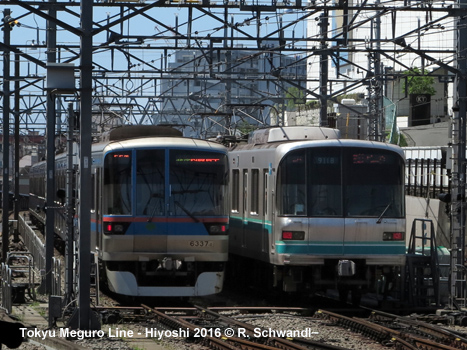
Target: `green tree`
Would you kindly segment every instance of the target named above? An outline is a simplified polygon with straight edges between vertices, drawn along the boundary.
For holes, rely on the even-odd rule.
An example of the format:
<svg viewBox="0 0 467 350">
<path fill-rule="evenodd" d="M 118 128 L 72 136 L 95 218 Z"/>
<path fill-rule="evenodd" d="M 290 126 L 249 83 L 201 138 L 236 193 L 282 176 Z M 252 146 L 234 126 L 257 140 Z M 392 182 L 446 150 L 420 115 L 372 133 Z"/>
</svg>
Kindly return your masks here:
<svg viewBox="0 0 467 350">
<path fill-rule="evenodd" d="M 402 86 L 403 92 L 410 94 L 408 95 L 415 94 L 424 94 L 435 95 L 436 91 L 433 86 L 434 82 L 434 78 L 428 75 L 429 72 L 426 70 L 424 70 L 423 75 L 420 69 L 415 67 L 402 73 L 406 76 L 407 83 Z"/>
<path fill-rule="evenodd" d="M 305 100 L 303 91 L 296 87 L 289 87 L 286 93 L 286 102 L 287 110 L 290 111 L 295 111 L 299 105 L 303 105 L 305 104 Z"/>
<path fill-rule="evenodd" d="M 251 132 L 257 129 L 257 125 L 253 125 L 245 121 L 242 121 L 237 127 L 241 134 L 243 135 L 247 135 Z"/>
</svg>

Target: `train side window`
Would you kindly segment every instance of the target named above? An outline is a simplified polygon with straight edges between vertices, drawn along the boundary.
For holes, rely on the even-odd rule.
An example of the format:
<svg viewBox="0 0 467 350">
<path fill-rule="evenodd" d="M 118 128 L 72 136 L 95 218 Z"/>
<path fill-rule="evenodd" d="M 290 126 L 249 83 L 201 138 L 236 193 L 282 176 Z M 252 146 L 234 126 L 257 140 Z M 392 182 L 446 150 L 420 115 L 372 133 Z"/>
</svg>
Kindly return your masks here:
<svg viewBox="0 0 467 350">
<path fill-rule="evenodd" d="M 257 169 L 252 169 L 251 173 L 252 179 L 251 178 L 250 195 L 250 213 L 256 215 L 258 215 L 259 211 L 259 170 Z"/>
<path fill-rule="evenodd" d="M 246 216 L 247 212 L 248 194 L 248 169 L 244 169 L 243 172 L 243 215 Z"/>
<path fill-rule="evenodd" d="M 232 173 L 232 196 L 231 211 L 234 212 L 239 212 L 239 191 L 240 193 L 239 184 L 239 170 L 233 170 Z"/>
<path fill-rule="evenodd" d="M 91 177 L 92 191 L 95 192 L 96 187 L 96 183 L 95 178 L 96 178 L 95 174 L 92 174 Z M 95 210 L 95 194 L 91 195 L 91 211 L 94 212 Z"/>
</svg>

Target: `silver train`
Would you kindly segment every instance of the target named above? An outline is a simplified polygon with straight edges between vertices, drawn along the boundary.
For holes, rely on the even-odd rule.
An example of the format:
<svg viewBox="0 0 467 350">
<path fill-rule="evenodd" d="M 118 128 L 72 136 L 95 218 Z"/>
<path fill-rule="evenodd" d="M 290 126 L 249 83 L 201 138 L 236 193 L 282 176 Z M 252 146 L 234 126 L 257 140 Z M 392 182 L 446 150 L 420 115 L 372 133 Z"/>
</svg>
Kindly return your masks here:
<svg viewBox="0 0 467 350">
<path fill-rule="evenodd" d="M 223 287 L 225 265 L 228 258 L 228 209 L 226 201 L 228 188 L 228 171 L 227 148 L 217 143 L 182 137 L 182 133 L 170 128 L 147 126 L 127 126 L 111 131 L 107 141 L 94 144 L 92 148 L 92 178 L 93 198 L 91 212 L 91 245 L 96 248 L 101 268 L 101 275 L 111 291 L 123 295 L 143 297 L 182 297 L 207 295 L 220 292 Z M 30 173 L 30 212 L 38 222 L 45 223 L 45 162 L 33 166 Z M 66 155 L 59 155 L 56 159 L 56 190 L 64 192 L 66 175 Z M 64 210 L 58 209 L 55 216 L 56 233 L 63 239 L 66 231 Z M 57 203 L 64 202 L 58 196 Z"/>
<path fill-rule="evenodd" d="M 231 207 L 229 250 L 234 275 L 249 279 L 248 283 L 257 282 L 287 292 L 312 292 L 330 288 L 338 290 L 341 298 L 346 300 L 350 291 L 353 301 L 358 301 L 364 291 L 374 290 L 377 286 L 386 285 L 386 293 L 405 264 L 405 212 L 404 173 L 405 161 L 402 149 L 396 146 L 376 142 L 339 139 L 339 132 L 335 129 L 312 127 L 278 127 L 255 131 L 251 134 L 248 143 L 234 145 L 229 151 Z"/>
</svg>

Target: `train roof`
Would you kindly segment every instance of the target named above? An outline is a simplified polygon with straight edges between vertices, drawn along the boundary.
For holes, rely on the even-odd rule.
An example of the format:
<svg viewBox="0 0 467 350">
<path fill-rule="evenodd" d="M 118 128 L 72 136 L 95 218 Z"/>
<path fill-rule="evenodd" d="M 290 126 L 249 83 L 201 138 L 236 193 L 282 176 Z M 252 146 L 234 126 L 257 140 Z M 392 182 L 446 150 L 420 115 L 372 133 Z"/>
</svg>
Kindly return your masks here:
<svg viewBox="0 0 467 350">
<path fill-rule="evenodd" d="M 207 149 L 220 152 L 227 152 L 227 148 L 223 145 L 219 143 L 205 140 L 183 137 L 145 137 L 143 138 L 129 139 L 106 143 L 103 147 L 105 152 L 112 150 L 138 148 L 159 147 L 182 148 L 201 148 L 205 150 Z"/>
<path fill-rule="evenodd" d="M 181 131 L 171 127 L 158 125 L 125 125 L 113 129 L 108 132 L 104 133 L 101 138 L 101 141 L 115 141 L 138 138 L 151 137 L 183 137 L 183 133 Z"/>
<path fill-rule="evenodd" d="M 337 129 L 321 127 L 294 126 L 280 127 L 279 126 L 270 128 L 256 130 L 251 133 L 248 139 L 248 144 L 256 144 L 254 145 L 276 142 L 285 142 L 305 140 L 317 140 L 336 139 L 340 138 L 340 131 Z"/>
<path fill-rule="evenodd" d="M 396 145 L 383 142 L 351 139 L 319 139 L 311 140 L 293 140 L 278 142 L 271 142 L 259 144 L 250 143 L 246 144 L 240 144 L 236 145 L 229 150 L 233 152 L 238 151 L 250 151 L 261 150 L 265 151 L 269 150 L 276 152 L 284 153 L 294 149 L 308 147 L 353 147 L 387 149 L 395 152 L 405 159 L 404 152 L 402 148 Z"/>
<path fill-rule="evenodd" d="M 157 146 L 163 147 L 180 148 L 197 148 L 208 149 L 214 151 L 227 153 L 227 148 L 223 145 L 217 142 L 193 138 L 183 137 L 182 133 L 175 129 L 168 127 L 162 127 L 152 128 L 152 126 L 142 126 L 142 128 L 134 128 L 126 126 L 122 128 L 114 129 L 118 131 L 112 135 L 106 136 L 104 141 L 92 144 L 92 156 L 94 157 L 98 154 L 106 151 L 122 149 L 145 148 Z M 55 156 L 56 161 L 66 161 L 67 152 L 59 154 Z M 47 161 L 43 160 L 32 165 L 32 171 L 41 166 L 45 166 Z M 74 144 L 74 150 L 75 158 L 78 151 L 78 145 Z M 173 132 L 167 129 L 175 130 L 177 132 Z M 132 130 L 128 133 L 124 130 Z"/>
</svg>

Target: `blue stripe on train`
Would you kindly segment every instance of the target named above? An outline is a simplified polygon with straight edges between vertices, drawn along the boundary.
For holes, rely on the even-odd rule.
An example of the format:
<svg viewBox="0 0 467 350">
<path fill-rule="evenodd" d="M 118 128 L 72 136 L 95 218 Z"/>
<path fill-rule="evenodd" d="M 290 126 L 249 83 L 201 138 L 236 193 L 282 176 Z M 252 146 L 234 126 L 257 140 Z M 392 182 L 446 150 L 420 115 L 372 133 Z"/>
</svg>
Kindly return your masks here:
<svg viewBox="0 0 467 350">
<path fill-rule="evenodd" d="M 137 222 L 131 224 L 129 230 L 126 234 L 135 235 L 198 235 L 209 235 L 204 224 L 200 222 L 198 223 L 191 222 L 183 223 L 171 223 L 149 222 Z"/>
<path fill-rule="evenodd" d="M 187 236 L 196 235 L 208 235 L 206 228 L 203 223 L 165 223 L 139 222 L 135 222 L 130 224 L 125 234 L 126 235 L 189 235 Z M 92 221 L 91 226 L 91 231 L 94 232 L 96 231 L 96 223 Z"/>
<path fill-rule="evenodd" d="M 296 254 L 329 255 L 341 255 L 345 254 L 354 255 L 382 255 L 405 254 L 406 250 L 404 243 L 398 244 L 384 245 L 379 242 L 368 242 L 357 244 L 354 242 L 345 244 L 345 246 L 341 243 L 313 242 L 303 244 L 297 243 L 288 243 L 276 242 L 276 252 L 280 254 Z"/>
</svg>

